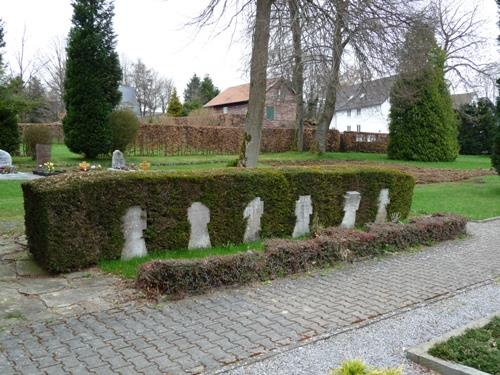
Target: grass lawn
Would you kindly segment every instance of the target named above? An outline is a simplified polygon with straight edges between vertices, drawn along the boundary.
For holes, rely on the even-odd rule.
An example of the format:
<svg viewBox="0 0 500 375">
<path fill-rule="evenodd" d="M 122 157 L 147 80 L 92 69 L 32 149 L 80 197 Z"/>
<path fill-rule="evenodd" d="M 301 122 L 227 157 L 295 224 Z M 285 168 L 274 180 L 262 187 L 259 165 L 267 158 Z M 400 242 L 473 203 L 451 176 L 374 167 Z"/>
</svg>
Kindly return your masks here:
<svg viewBox="0 0 500 375">
<path fill-rule="evenodd" d="M 231 245 L 219 247 L 214 247 L 207 249 L 202 249 L 190 250 L 186 249 L 158 252 L 154 252 L 145 257 L 131 259 L 126 261 L 116 260 L 109 260 L 101 261 L 99 264 L 100 269 L 106 272 L 116 274 L 122 277 L 132 279 L 136 277 L 138 269 L 141 265 L 152 260 L 165 259 L 187 259 L 204 258 L 212 256 L 221 256 L 234 254 L 250 250 L 255 251 L 263 251 L 263 245 L 260 241 L 258 242 L 235 245 Z"/>
<path fill-rule="evenodd" d="M 487 169 L 491 167 L 491 162 L 489 156 L 459 156 L 455 162 L 413 162 L 389 160 L 385 154 L 355 153 L 326 153 L 319 155 L 308 152 L 286 152 L 282 153 L 273 153 L 261 154 L 260 162 L 283 161 L 319 161 L 323 160 L 354 161 L 366 161 L 376 163 L 400 164 L 428 168 L 467 169 Z M 181 165 L 185 165 L 188 169 L 221 168 L 226 167 L 227 163 L 236 159 L 237 155 L 196 155 L 174 156 L 136 156 L 130 155 L 126 157 L 127 163 L 139 163 L 144 160 L 150 161 L 153 169 L 170 169 L 173 165 L 177 169 L 181 169 Z M 52 160 L 58 168 L 71 167 L 76 168 L 79 162 L 86 160 L 80 155 L 71 153 L 64 144 L 55 144 L 52 148 Z M 36 166 L 36 162 L 27 157 L 14 157 L 13 161 L 19 170 L 26 171 L 31 170 Z M 105 158 L 85 161 L 98 163 L 108 168 L 111 164 L 111 158 Z"/>
<path fill-rule="evenodd" d="M 412 206 L 412 214 L 416 215 L 440 212 L 448 212 L 460 214 L 475 220 L 490 218 L 500 216 L 500 176 L 487 176 L 461 182 L 420 185 L 416 186 Z"/>
<path fill-rule="evenodd" d="M 23 200 L 21 188 L 21 181 L 0 181 L 0 220 L 22 220 L 24 216 Z"/>
<path fill-rule="evenodd" d="M 500 316 L 496 316 L 492 321 L 482 328 L 467 330 L 463 335 L 451 338 L 447 341 L 439 344 L 430 349 L 429 353 L 434 356 L 442 359 L 462 364 L 490 374 L 496 375 L 500 374 Z"/>
</svg>

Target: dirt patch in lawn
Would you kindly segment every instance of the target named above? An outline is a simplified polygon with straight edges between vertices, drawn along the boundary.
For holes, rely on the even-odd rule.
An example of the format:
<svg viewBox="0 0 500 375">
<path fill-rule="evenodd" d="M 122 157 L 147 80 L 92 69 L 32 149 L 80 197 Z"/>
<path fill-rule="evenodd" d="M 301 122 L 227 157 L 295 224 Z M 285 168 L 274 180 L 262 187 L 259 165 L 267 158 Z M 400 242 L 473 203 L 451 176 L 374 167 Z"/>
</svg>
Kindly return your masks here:
<svg viewBox="0 0 500 375">
<path fill-rule="evenodd" d="M 424 184 L 460 181 L 482 176 L 495 175 L 494 171 L 490 169 L 479 169 L 463 170 L 449 169 L 427 168 L 417 167 L 398 164 L 386 164 L 370 162 L 356 161 L 347 161 L 323 160 L 321 161 L 278 161 L 266 162 L 266 164 L 277 166 L 309 166 L 320 165 L 343 166 L 347 165 L 366 166 L 374 166 L 397 170 L 411 174 L 415 179 L 417 184 Z"/>
</svg>

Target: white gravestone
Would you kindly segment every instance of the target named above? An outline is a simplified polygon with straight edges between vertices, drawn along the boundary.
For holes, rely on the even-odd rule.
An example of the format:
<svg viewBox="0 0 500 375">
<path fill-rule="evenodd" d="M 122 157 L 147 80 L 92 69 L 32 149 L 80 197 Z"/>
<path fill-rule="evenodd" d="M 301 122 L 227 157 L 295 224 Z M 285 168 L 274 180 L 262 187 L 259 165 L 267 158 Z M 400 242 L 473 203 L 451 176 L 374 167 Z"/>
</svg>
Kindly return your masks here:
<svg viewBox="0 0 500 375">
<path fill-rule="evenodd" d="M 310 233 L 310 216 L 312 215 L 313 211 L 311 196 L 309 195 L 307 196 L 300 196 L 296 203 L 295 213 L 296 217 L 296 222 L 292 236 L 294 238 L 300 237 L 306 235 Z"/>
<path fill-rule="evenodd" d="M 382 189 L 380 192 L 378 200 L 378 209 L 375 221 L 375 224 L 382 224 L 386 222 L 387 218 L 387 207 L 390 202 L 389 191 L 389 189 Z"/>
<path fill-rule="evenodd" d="M 188 247 L 190 249 L 203 248 L 207 248 L 211 247 L 210 237 L 208 231 L 208 224 L 210 221 L 210 211 L 208 207 L 199 202 L 194 202 L 188 210 L 188 219 L 191 225 L 190 237 Z"/>
<path fill-rule="evenodd" d="M 244 211 L 243 216 L 247 220 L 247 224 L 246 229 L 244 235 L 244 243 L 258 241 L 261 228 L 261 218 L 264 212 L 264 203 L 259 196 L 248 204 Z"/>
<path fill-rule="evenodd" d="M 351 191 L 346 193 L 345 197 L 344 212 L 345 212 L 343 220 L 340 227 L 350 229 L 355 228 L 356 214 L 360 204 L 361 199 L 361 195 L 359 192 Z"/>
<path fill-rule="evenodd" d="M 125 243 L 122 252 L 121 259 L 125 260 L 137 257 L 142 257 L 147 255 L 147 249 L 143 235 L 143 231 L 147 228 L 147 222 L 146 211 L 142 210 L 140 206 L 135 206 L 128 209 L 122 220 L 122 228 L 125 240 Z"/>
<path fill-rule="evenodd" d="M 126 166 L 125 159 L 123 154 L 120 150 L 116 150 L 113 152 L 112 159 L 112 168 L 115 169 L 124 169 Z"/>
<path fill-rule="evenodd" d="M 12 159 L 11 155 L 7 152 L 3 150 L 0 150 L 0 168 L 11 167 L 12 167 Z"/>
</svg>

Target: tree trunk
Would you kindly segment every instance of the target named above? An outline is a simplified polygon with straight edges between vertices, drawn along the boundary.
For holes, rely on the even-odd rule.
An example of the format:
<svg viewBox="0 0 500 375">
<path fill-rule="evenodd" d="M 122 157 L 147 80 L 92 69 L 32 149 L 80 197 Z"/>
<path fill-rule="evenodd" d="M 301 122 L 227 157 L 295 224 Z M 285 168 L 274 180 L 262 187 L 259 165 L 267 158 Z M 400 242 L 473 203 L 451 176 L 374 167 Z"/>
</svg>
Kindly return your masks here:
<svg viewBox="0 0 500 375">
<path fill-rule="evenodd" d="M 240 155 L 239 166 L 252 168 L 256 167 L 260 148 L 261 136 L 264 112 L 266 89 L 266 79 L 268 56 L 268 48 L 270 33 L 270 23 L 271 5 L 274 0 L 257 0 L 255 29 L 254 29 L 250 76 L 250 88 L 248 110 L 245 127 L 244 138 L 242 144 L 242 150 Z"/>
<path fill-rule="evenodd" d="M 289 0 L 288 2 L 291 19 L 291 25 L 294 54 L 294 64 L 292 82 L 293 87 L 295 91 L 296 103 L 295 135 L 296 147 L 298 151 L 303 151 L 304 121 L 304 104 L 303 100 L 304 70 L 302 56 L 302 48 L 301 41 L 302 31 L 300 21 L 299 7 L 296 0 Z"/>
<path fill-rule="evenodd" d="M 327 135 L 329 127 L 335 113 L 336 98 L 339 81 L 339 74 L 341 61 L 344 49 L 347 42 L 342 40 L 343 16 L 347 10 L 347 4 L 341 0 L 337 10 L 334 39 L 333 44 L 333 60 L 332 65 L 328 79 L 328 82 L 323 110 L 320 116 L 316 132 L 316 137 L 317 151 L 320 153 L 326 152 Z"/>
</svg>

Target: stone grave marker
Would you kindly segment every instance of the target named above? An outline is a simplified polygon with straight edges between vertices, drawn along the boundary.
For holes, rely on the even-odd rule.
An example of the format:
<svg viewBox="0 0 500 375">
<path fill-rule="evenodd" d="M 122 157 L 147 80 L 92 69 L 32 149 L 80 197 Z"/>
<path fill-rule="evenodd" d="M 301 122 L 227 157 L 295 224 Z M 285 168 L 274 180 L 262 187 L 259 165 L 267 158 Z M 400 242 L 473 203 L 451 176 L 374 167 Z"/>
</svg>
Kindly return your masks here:
<svg viewBox="0 0 500 375">
<path fill-rule="evenodd" d="M 296 203 L 295 213 L 296 217 L 296 222 L 292 236 L 294 238 L 300 237 L 306 235 L 310 233 L 310 216 L 312 215 L 313 211 L 311 196 L 309 195 L 307 196 L 300 196 Z"/>
<path fill-rule="evenodd" d="M 115 150 L 113 153 L 112 158 L 112 168 L 115 169 L 125 169 L 126 167 L 125 158 L 123 153 L 119 150 Z"/>
<path fill-rule="evenodd" d="M 12 158 L 10 154 L 6 151 L 2 150 L 0 150 L 0 168 L 12 167 Z"/>
<path fill-rule="evenodd" d="M 382 224 L 386 222 L 387 218 L 387 207 L 390 202 L 389 191 L 389 189 L 382 189 L 380 192 L 378 200 L 378 209 L 375 221 L 375 224 Z"/>
<path fill-rule="evenodd" d="M 258 241 L 261 228 L 261 218 L 264 212 L 264 203 L 259 196 L 248 204 L 244 211 L 243 216 L 247 220 L 247 224 L 246 229 L 244 235 L 244 243 Z"/>
<path fill-rule="evenodd" d="M 359 192 L 351 191 L 346 193 L 345 197 L 344 212 L 345 212 L 343 220 L 340 227 L 350 229 L 355 228 L 356 214 L 360 204 L 361 199 L 361 195 Z"/>
<path fill-rule="evenodd" d="M 208 207 L 199 202 L 194 202 L 188 210 L 188 220 L 191 225 L 190 237 L 188 247 L 189 249 L 206 248 L 211 247 L 210 237 L 208 231 L 208 224 L 210 221 L 210 211 Z"/>
<path fill-rule="evenodd" d="M 122 250 L 121 259 L 125 260 L 137 257 L 142 257 L 147 255 L 147 249 L 143 235 L 143 231 L 147 228 L 147 212 L 137 205 L 128 209 L 126 213 L 122 218 L 122 229 L 125 240 L 124 246 Z"/>
<path fill-rule="evenodd" d="M 37 165 L 42 165 L 47 162 L 51 161 L 51 145 L 49 144 L 37 144 L 36 147 L 36 159 Z"/>
</svg>

